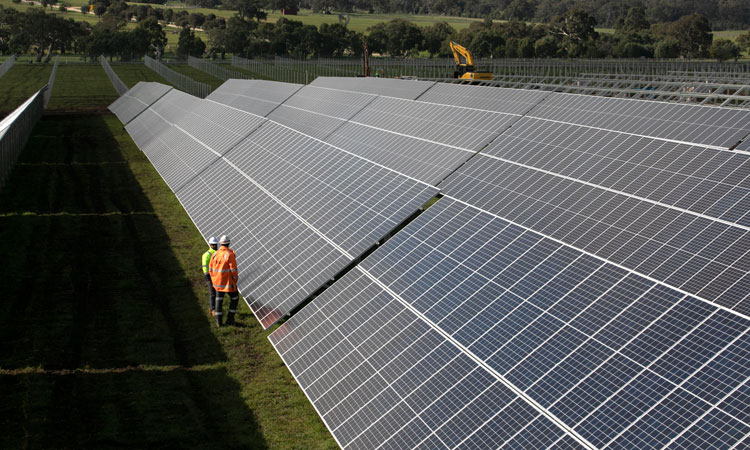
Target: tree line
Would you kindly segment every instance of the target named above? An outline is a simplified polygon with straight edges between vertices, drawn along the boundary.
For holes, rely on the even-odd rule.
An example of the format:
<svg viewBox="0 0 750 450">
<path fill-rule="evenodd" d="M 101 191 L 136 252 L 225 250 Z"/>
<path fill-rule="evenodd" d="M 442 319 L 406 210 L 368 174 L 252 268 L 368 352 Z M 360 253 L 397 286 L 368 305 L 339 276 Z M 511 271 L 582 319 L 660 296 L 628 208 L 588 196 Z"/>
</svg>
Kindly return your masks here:
<svg viewBox="0 0 750 450">
<path fill-rule="evenodd" d="M 373 25 L 365 34 L 348 29 L 344 23 L 306 25 L 299 21 L 282 18 L 275 23 L 263 22 L 265 12 L 252 0 L 235 0 L 238 13 L 228 19 L 211 14 L 191 13 L 142 5 L 128 5 L 122 1 L 98 0 L 94 8 L 96 14 L 99 3 L 105 6 L 98 11 L 102 19 L 93 27 L 86 22 L 60 18 L 39 8 L 31 8 L 24 12 L 0 6 L 0 53 L 35 53 L 38 61 L 54 50 L 79 54 L 86 58 L 95 58 L 102 55 L 123 60 L 141 59 L 147 53 L 159 59 L 165 51 L 167 42 L 164 26 L 170 24 L 180 28 L 178 47 L 170 51 L 177 57 L 197 56 L 224 57 L 227 52 L 249 57 L 280 55 L 298 58 L 359 56 L 365 45 L 371 53 L 400 57 L 443 57 L 451 55 L 448 44 L 452 39 L 470 49 L 478 58 L 547 58 L 551 57 L 622 58 L 654 57 L 659 58 L 715 58 L 721 60 L 737 58 L 743 50 L 750 52 L 750 31 L 734 41 L 722 39 L 714 40 L 708 19 L 698 14 L 685 15 L 672 22 L 651 24 L 645 8 L 633 7 L 615 21 L 614 33 L 598 33 L 596 18 L 579 9 L 571 9 L 543 24 L 530 24 L 520 20 L 494 21 L 490 18 L 472 23 L 468 28 L 458 31 L 444 21 L 423 28 L 401 18 Z M 195 34 L 195 29 L 204 30 L 207 43 Z M 125 25 L 133 20 L 137 22 L 135 29 L 125 30 Z"/>
</svg>

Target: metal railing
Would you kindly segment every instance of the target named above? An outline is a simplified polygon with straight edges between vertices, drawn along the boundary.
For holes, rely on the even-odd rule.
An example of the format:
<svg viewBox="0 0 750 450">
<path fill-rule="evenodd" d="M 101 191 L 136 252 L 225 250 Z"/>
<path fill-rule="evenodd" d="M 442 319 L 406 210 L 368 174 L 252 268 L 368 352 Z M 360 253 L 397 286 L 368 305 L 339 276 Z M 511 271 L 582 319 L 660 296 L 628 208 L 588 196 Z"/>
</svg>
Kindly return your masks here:
<svg viewBox="0 0 750 450">
<path fill-rule="evenodd" d="M 59 55 L 57 55 L 55 61 L 54 65 L 47 84 L 47 88 L 44 93 L 44 100 L 43 107 L 46 109 L 50 99 L 54 85 L 58 66 L 59 59 Z"/>
<path fill-rule="evenodd" d="M 102 54 L 99 59 L 101 65 L 104 69 L 114 88 L 117 92 L 119 96 L 121 96 L 130 89 L 125 85 L 114 71 L 109 63 L 105 57 Z"/>
<path fill-rule="evenodd" d="M 248 75 L 235 70 L 229 69 L 202 59 L 189 56 L 188 59 L 188 65 L 206 73 L 216 78 L 226 81 L 229 79 L 252 79 L 252 77 Z"/>
<path fill-rule="evenodd" d="M 5 60 L 1 65 L 0 63 L 0 77 L 1 77 L 14 65 L 16 58 L 15 54 L 10 56 L 10 57 Z"/>
<path fill-rule="evenodd" d="M 492 72 L 495 76 L 562 78 L 580 77 L 585 74 L 595 74 L 599 76 L 638 78 L 645 77 L 658 78 L 664 81 L 698 81 L 717 84 L 747 84 L 750 62 L 724 62 L 667 60 L 613 59 L 592 60 L 582 59 L 525 59 L 487 58 L 476 61 L 477 70 Z M 363 74 L 363 64 L 361 58 L 336 58 L 298 59 L 283 57 L 248 59 L 234 56 L 231 65 L 245 69 L 266 78 L 282 81 L 306 83 L 318 76 L 357 76 Z M 452 58 L 412 59 L 370 57 L 370 76 L 396 77 L 409 76 L 421 78 L 442 78 L 451 77 L 456 64 Z"/>
<path fill-rule="evenodd" d="M 147 67 L 156 72 L 171 83 L 177 88 L 183 91 L 200 98 L 204 98 L 210 94 L 213 89 L 210 85 L 193 80 L 185 75 L 168 68 L 163 64 L 147 56 L 146 55 L 144 62 Z"/>
<path fill-rule="evenodd" d="M 15 110 L 2 120 L 0 120 L 0 188 L 5 184 L 15 163 L 26 144 L 33 128 L 41 117 L 44 106 L 45 91 L 48 89 L 46 86 L 41 89 Z"/>
</svg>

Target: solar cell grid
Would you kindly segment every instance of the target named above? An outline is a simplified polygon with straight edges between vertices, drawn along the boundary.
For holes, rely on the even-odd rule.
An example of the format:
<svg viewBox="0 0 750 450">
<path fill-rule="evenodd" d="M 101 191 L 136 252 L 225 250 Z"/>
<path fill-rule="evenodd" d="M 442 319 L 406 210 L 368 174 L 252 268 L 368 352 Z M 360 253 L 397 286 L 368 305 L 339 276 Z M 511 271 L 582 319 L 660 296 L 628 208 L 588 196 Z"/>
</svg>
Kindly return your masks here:
<svg viewBox="0 0 750 450">
<path fill-rule="evenodd" d="M 554 444 L 565 432 L 541 415 L 483 368 L 448 342 L 444 336 L 431 328 L 388 291 L 383 290 L 372 278 L 355 268 L 277 330 L 269 338 L 339 443 L 344 448 L 486 448 L 505 444 L 510 448 L 527 443 Z M 580 444 L 568 441 L 563 448 L 581 448 Z"/>
<path fill-rule="evenodd" d="M 149 82 L 139 82 L 109 106 L 109 110 L 113 112 L 123 124 L 126 124 L 149 107 L 153 103 L 173 88 L 164 84 Z"/>
<path fill-rule="evenodd" d="M 529 113 L 529 117 L 553 120 L 636 134 L 691 143 L 728 148 L 737 142 L 750 131 L 750 110 L 667 103 L 639 100 L 597 97 L 571 94 L 553 93 Z"/>
<path fill-rule="evenodd" d="M 265 116 L 292 95 L 304 85 L 298 84 L 259 80 L 243 80 L 229 79 L 205 98 L 216 102 L 225 104 L 244 111 L 262 116 Z"/>
<path fill-rule="evenodd" d="M 368 94 L 385 95 L 392 97 L 415 100 L 428 89 L 436 83 L 432 82 L 411 80 L 405 80 L 390 78 L 369 78 L 347 77 L 318 77 L 310 83 L 310 86 L 336 89 Z"/>
<path fill-rule="evenodd" d="M 179 91 L 168 94 L 153 106 L 153 110 L 175 125 L 196 136 L 200 136 L 201 141 L 217 152 L 223 154 L 264 122 L 263 118 L 257 115 L 251 114 L 210 101 L 201 100 Z"/>
<path fill-rule="evenodd" d="M 268 118 L 316 138 L 323 139 L 353 116 L 364 107 L 375 99 L 375 95 L 316 87 L 308 85 L 298 91 L 270 114 Z"/>
<path fill-rule="evenodd" d="M 750 320 L 599 261 L 566 246 L 561 247 L 543 238 L 525 239 L 531 230 L 520 232 L 514 225 L 495 217 L 488 222 L 486 214 L 445 197 L 362 263 L 362 268 L 388 286 L 404 300 L 541 405 L 545 407 L 595 445 L 616 447 L 633 441 L 635 435 L 649 445 L 661 446 L 666 435 L 670 440 L 692 423 L 673 423 L 665 411 L 679 412 L 672 399 L 685 397 L 702 412 L 721 407 L 727 393 L 748 383 L 748 370 L 720 370 L 732 380 L 717 395 L 701 395 L 692 386 L 706 374 L 706 369 L 730 357 L 735 367 L 743 363 L 734 356 L 747 339 Z M 474 231 L 473 237 L 464 236 L 460 223 L 472 223 L 478 216 L 491 238 Z M 474 239 L 487 243 L 482 254 L 456 251 Z M 535 267 L 529 271 L 524 263 L 530 253 L 542 250 Z M 544 281 L 535 280 L 546 266 L 555 266 Z M 663 435 L 642 430 L 655 424 Z M 517 289 L 527 280 L 538 288 Z M 474 275 L 467 277 L 461 273 L 467 270 Z M 494 263 L 496 267 L 481 271 Z"/>
<path fill-rule="evenodd" d="M 742 217 L 739 224 L 719 223 L 705 217 L 598 187 L 558 176 L 513 162 L 478 155 L 462 167 L 446 181 L 443 187 L 444 192 L 566 243 L 721 305 L 745 313 L 750 265 L 750 235 Z M 721 218 L 731 218 L 728 213 Z"/>
<path fill-rule="evenodd" d="M 429 183 L 436 184 L 483 147 L 519 118 L 519 116 L 432 103 L 416 102 L 387 97 L 379 97 L 363 109 L 348 122 L 326 138 L 327 142 L 357 154 L 365 158 Z"/>
<path fill-rule="evenodd" d="M 459 85 L 444 83 L 436 83 L 419 97 L 420 101 L 450 105 L 482 110 L 513 114 L 524 114 L 551 93 L 547 91 L 535 91 L 494 87 Z"/>
<path fill-rule="evenodd" d="M 359 255 L 385 235 L 436 194 L 436 189 L 399 175 L 385 168 L 374 165 L 322 142 L 278 124 L 268 123 L 227 154 L 226 158 L 317 229 L 352 255 Z"/>
</svg>

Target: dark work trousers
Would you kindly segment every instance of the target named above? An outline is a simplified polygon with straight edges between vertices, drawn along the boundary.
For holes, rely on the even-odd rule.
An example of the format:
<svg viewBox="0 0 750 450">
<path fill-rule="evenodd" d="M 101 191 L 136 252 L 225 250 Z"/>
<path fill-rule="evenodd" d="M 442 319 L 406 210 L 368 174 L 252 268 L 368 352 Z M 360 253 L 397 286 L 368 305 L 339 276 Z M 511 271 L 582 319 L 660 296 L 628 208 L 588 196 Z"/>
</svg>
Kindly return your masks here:
<svg viewBox="0 0 750 450">
<path fill-rule="evenodd" d="M 206 281 L 209 291 L 209 309 L 210 311 L 214 311 L 216 307 L 216 291 L 213 286 L 213 284 L 210 278 L 210 276 Z"/>
<path fill-rule="evenodd" d="M 230 302 L 229 309 L 227 317 L 227 325 L 230 325 L 234 323 L 234 318 L 238 304 L 239 296 L 237 291 L 231 292 L 227 292 L 217 291 L 216 306 L 216 321 L 217 325 L 221 326 L 223 314 L 222 310 L 222 306 L 224 295 L 228 294 L 230 298 Z"/>
</svg>

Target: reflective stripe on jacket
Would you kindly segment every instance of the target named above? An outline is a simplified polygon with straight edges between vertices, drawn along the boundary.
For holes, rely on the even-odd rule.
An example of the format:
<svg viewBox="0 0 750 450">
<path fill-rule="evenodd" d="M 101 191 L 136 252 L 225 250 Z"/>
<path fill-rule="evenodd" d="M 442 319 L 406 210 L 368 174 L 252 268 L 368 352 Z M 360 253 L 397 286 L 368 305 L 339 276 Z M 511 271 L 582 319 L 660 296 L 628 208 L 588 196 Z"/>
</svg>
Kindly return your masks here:
<svg viewBox="0 0 750 450">
<path fill-rule="evenodd" d="M 209 271 L 209 263 L 211 259 L 211 258 L 216 251 L 212 248 L 209 248 L 202 256 L 202 269 L 204 274 L 208 273 Z"/>
<path fill-rule="evenodd" d="M 211 276 L 213 286 L 216 291 L 225 292 L 233 292 L 237 291 L 238 270 L 234 251 L 225 246 L 221 246 L 214 254 L 209 263 L 209 272 Z"/>
</svg>

